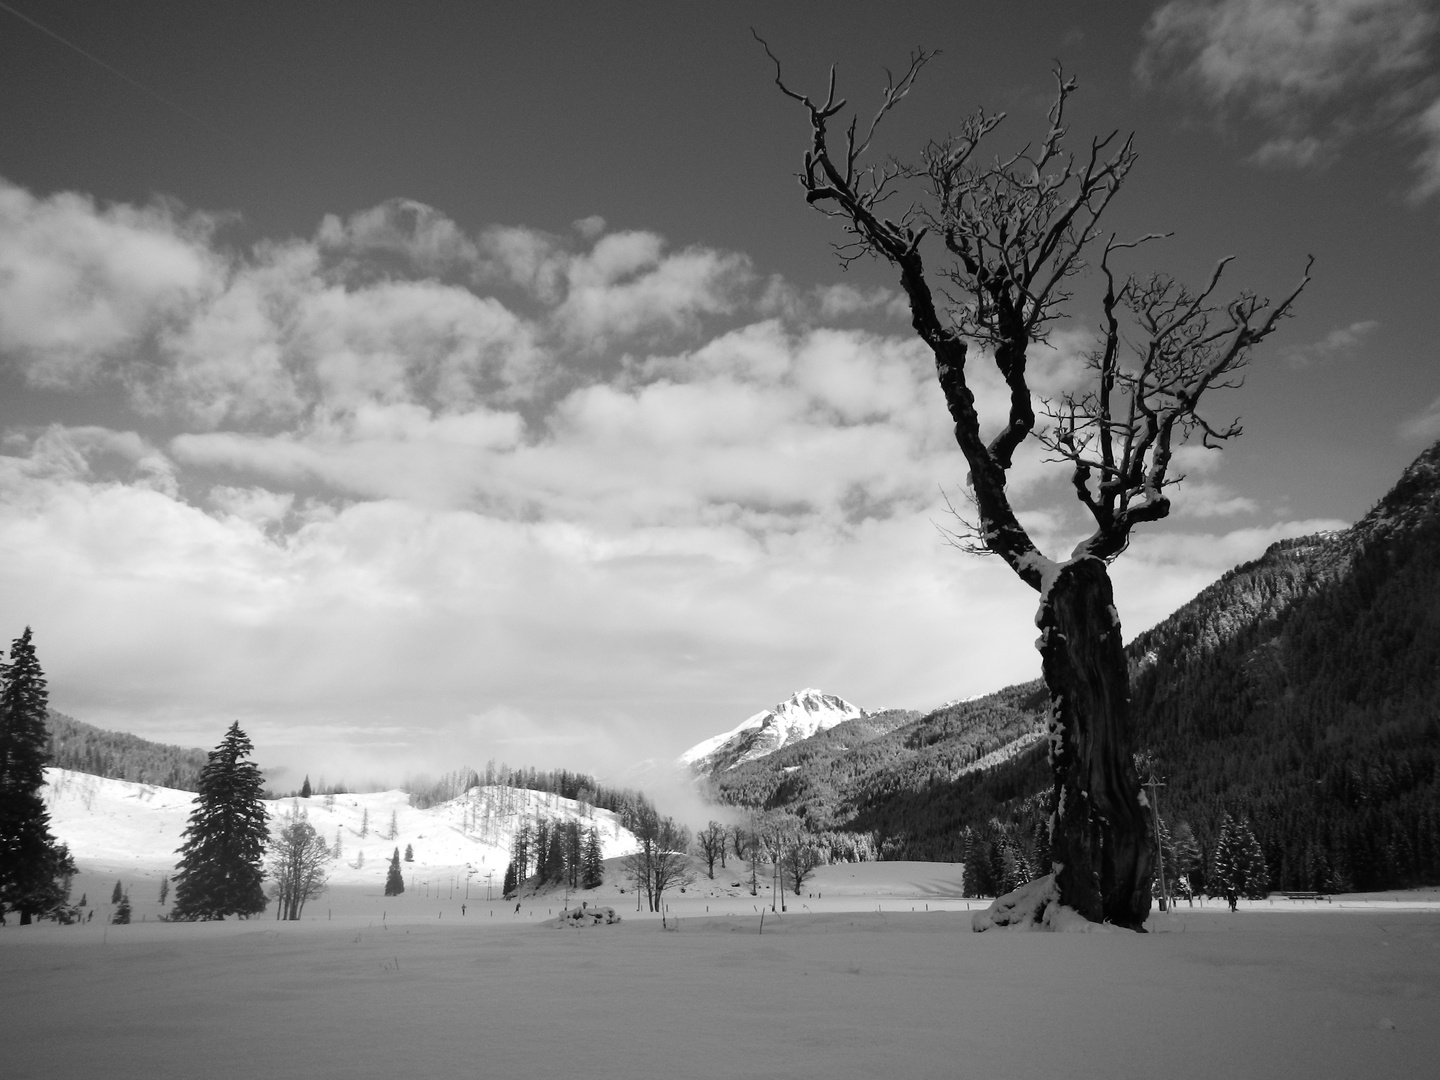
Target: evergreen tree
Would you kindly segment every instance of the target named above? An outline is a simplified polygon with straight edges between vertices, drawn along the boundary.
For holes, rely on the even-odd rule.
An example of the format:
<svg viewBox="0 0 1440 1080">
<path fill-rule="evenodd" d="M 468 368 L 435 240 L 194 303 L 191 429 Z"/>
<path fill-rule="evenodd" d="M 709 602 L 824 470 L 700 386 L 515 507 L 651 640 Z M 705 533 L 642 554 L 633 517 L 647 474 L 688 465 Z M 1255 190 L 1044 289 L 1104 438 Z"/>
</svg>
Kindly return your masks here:
<svg viewBox="0 0 1440 1080">
<path fill-rule="evenodd" d="M 1224 817 L 1216 843 L 1208 885 L 1212 894 L 1218 892 L 1228 898 L 1246 897 L 1259 900 L 1268 894 L 1268 876 L 1263 851 L 1247 819 L 1237 821 L 1227 812 Z"/>
<path fill-rule="evenodd" d="M 583 856 L 583 873 L 582 886 L 587 889 L 597 888 L 603 881 L 604 872 L 602 848 L 597 828 L 591 827 L 586 834 Z"/>
<path fill-rule="evenodd" d="M 342 858 L 343 852 L 342 831 L 338 826 L 335 841 L 331 850 L 332 858 L 338 860 Z"/>
<path fill-rule="evenodd" d="M 122 894 L 118 901 L 118 905 L 111 918 L 111 923 L 119 925 L 125 925 L 131 923 L 132 910 L 130 902 L 128 898 L 128 894 Z"/>
<path fill-rule="evenodd" d="M 169 887 L 168 876 L 162 876 L 162 880 L 159 889 L 159 904 L 164 905 L 168 899 Z"/>
<path fill-rule="evenodd" d="M 309 799 L 312 795 L 312 789 L 310 779 L 307 774 L 305 777 L 300 793 L 301 798 Z"/>
<path fill-rule="evenodd" d="M 9 663 L 0 663 L 0 911 L 19 911 L 21 925 L 30 924 L 35 917 L 63 918 L 69 893 L 69 883 L 76 870 L 67 847 L 57 842 L 49 831 L 49 815 L 39 791 L 44 784 L 48 737 L 46 726 L 49 690 L 31 640 L 31 628 L 12 643 Z"/>
<path fill-rule="evenodd" d="M 368 837 L 369 831 L 369 822 L 368 807 L 363 809 L 362 814 L 362 824 L 360 832 L 360 836 L 364 838 Z"/>
<path fill-rule="evenodd" d="M 111 904 L 118 904 L 122 900 L 123 892 L 121 883 L 117 880 L 112 891 L 111 900 Z"/>
<path fill-rule="evenodd" d="M 200 777 L 198 793 L 181 848 L 172 918 L 179 920 L 213 920 L 232 914 L 247 916 L 265 911 L 267 902 L 260 884 L 265 872 L 262 864 L 268 840 L 267 814 L 261 799 L 263 781 L 257 764 L 246 760 L 254 746 L 235 721 L 218 747 L 210 753 Z"/>
<path fill-rule="evenodd" d="M 547 880 L 562 883 L 566 880 L 565 850 L 565 830 L 557 823 L 550 829 L 547 860 Z"/>
<path fill-rule="evenodd" d="M 516 863 L 512 860 L 507 863 L 502 890 L 502 897 L 508 898 L 513 895 L 517 888 Z"/>
<path fill-rule="evenodd" d="M 405 887 L 400 867 L 400 853 L 398 847 L 392 853 L 384 889 L 384 896 L 396 896 L 404 893 Z"/>
<path fill-rule="evenodd" d="M 404 855 L 404 861 L 413 863 L 414 859 L 413 847 L 408 843 Z"/>
<path fill-rule="evenodd" d="M 398 824 L 397 811 L 392 809 L 389 825 L 387 839 L 394 841 L 398 835 Z"/>
</svg>

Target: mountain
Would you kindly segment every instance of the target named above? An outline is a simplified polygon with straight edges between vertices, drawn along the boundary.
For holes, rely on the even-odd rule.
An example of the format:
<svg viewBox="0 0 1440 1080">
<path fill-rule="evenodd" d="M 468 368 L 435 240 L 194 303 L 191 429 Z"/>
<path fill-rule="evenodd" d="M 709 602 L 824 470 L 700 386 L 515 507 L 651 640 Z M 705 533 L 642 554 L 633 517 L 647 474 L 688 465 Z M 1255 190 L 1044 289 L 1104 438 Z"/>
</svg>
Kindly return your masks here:
<svg viewBox="0 0 1440 1080">
<path fill-rule="evenodd" d="M 1194 838 L 1199 886 L 1225 812 L 1249 819 L 1265 853 L 1271 887 L 1290 889 L 1378 889 L 1440 882 L 1440 564 L 1440 448 L 1439 442 L 1419 457 L 1365 518 L 1347 530 L 1278 542 L 1255 560 L 1232 570 L 1126 648 L 1132 664 L 1132 707 L 1138 746 L 1153 757 L 1166 785 L 1158 795 L 1166 827 L 1173 837 Z M 872 852 L 883 857 L 961 860 L 981 850 L 989 861 L 1043 862 L 1048 766 L 1042 737 L 1046 693 L 1038 680 L 945 708 L 864 739 L 830 740 L 837 729 L 710 778 L 715 798 L 747 807 L 788 809 L 804 816 L 835 853 Z"/>
<path fill-rule="evenodd" d="M 703 741 L 680 755 L 679 762 L 697 774 L 709 774 L 732 769 L 746 762 L 757 760 L 844 722 L 865 716 L 864 710 L 834 695 L 825 694 L 817 689 L 807 687 L 772 708 L 753 715 L 731 730 Z"/>
<path fill-rule="evenodd" d="M 616 813 L 548 792 L 498 785 L 477 785 L 456 798 L 421 809 L 410 805 L 410 796 L 402 790 L 265 800 L 273 824 L 289 813 L 301 813 L 331 845 L 339 844 L 341 855 L 329 868 L 331 882 L 380 886 L 392 851 L 412 848 L 415 861 L 404 866 L 425 872 L 474 870 L 482 884 L 491 873 L 496 887 L 502 883 L 516 829 L 529 822 L 578 822 L 583 829 L 597 828 L 605 859 L 628 854 L 638 846 Z M 47 768 L 43 793 L 50 815 L 50 832 L 68 847 L 83 869 L 98 867 L 158 870 L 172 868 L 194 803 L 194 792 L 113 779 L 57 768 Z"/>
</svg>

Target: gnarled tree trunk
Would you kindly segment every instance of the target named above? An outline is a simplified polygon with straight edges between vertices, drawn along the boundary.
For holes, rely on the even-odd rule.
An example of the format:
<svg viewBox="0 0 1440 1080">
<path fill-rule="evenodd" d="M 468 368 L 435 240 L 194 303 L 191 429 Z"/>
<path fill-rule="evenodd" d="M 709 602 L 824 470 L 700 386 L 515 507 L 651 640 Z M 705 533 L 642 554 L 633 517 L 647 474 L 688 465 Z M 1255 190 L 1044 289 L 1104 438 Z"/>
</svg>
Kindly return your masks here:
<svg viewBox="0 0 1440 1080">
<path fill-rule="evenodd" d="M 1128 671 L 1108 570 L 1102 560 L 1088 556 L 1063 565 L 1042 599 L 1039 615 L 1043 674 L 1052 699 L 1051 758 L 1056 777 L 1052 797 L 1051 850 L 1061 901 L 1088 919 L 1141 930 L 1150 910 L 1154 852 L 1150 821 L 1141 802 L 1141 789 L 1133 764 Z"/>
</svg>

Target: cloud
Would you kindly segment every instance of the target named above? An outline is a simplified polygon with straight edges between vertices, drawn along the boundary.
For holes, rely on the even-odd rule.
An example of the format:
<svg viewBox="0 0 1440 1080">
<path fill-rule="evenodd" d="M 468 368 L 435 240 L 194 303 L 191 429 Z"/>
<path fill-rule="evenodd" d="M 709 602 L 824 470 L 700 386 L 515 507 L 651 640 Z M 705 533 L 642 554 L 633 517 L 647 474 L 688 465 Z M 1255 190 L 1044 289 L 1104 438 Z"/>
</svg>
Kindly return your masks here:
<svg viewBox="0 0 1440 1080">
<path fill-rule="evenodd" d="M 1436 398 L 1417 414 L 1402 421 L 1398 428 L 1398 433 L 1403 440 L 1418 442 L 1432 442 L 1440 437 L 1440 398 Z"/>
<path fill-rule="evenodd" d="M 1309 344 L 1285 347 L 1281 355 L 1284 362 L 1291 369 L 1299 370 L 1353 356 L 1357 349 L 1379 329 L 1380 323 L 1374 320 L 1364 320 L 1331 330 L 1323 339 Z"/>
<path fill-rule="evenodd" d="M 1414 120 L 1414 131 L 1424 144 L 1415 164 L 1419 176 L 1411 192 L 1412 198 L 1418 202 L 1440 193 L 1440 98 L 1438 98 Z"/>
<path fill-rule="evenodd" d="M 1430 53 L 1440 19 L 1422 0 L 1172 0 L 1155 10 L 1144 29 L 1145 44 L 1137 60 L 1137 73 L 1146 83 L 1172 78 L 1197 88 L 1222 115 L 1253 115 L 1275 131 L 1251 156 L 1260 165 L 1304 167 L 1325 164 L 1357 130 L 1387 123 L 1397 114 L 1410 111 L 1413 88 L 1434 68 Z"/>
<path fill-rule="evenodd" d="M 124 355 L 143 350 L 147 340 L 223 286 L 225 264 L 207 245 L 216 220 L 206 215 L 186 214 L 164 203 L 142 208 L 120 205 L 101 208 L 86 196 L 64 193 L 41 199 L 0 179 L 0 356 L 18 365 L 32 384 L 60 389 L 85 384 Z"/>
</svg>

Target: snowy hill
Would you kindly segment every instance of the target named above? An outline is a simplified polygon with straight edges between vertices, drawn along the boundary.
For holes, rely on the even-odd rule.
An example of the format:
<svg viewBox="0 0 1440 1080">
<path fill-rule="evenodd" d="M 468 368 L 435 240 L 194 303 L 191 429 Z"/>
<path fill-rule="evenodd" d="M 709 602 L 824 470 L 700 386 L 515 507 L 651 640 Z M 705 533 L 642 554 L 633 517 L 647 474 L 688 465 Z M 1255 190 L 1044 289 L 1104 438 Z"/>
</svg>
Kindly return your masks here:
<svg viewBox="0 0 1440 1080">
<path fill-rule="evenodd" d="M 732 730 L 703 741 L 681 755 L 679 761 L 696 773 L 712 773 L 733 768 L 740 764 L 767 756 L 784 747 L 808 738 L 844 722 L 866 716 L 864 710 L 834 695 L 825 694 L 815 688 L 806 688 L 771 709 L 753 715 Z"/>
<path fill-rule="evenodd" d="M 341 855 L 330 867 L 330 880 L 337 884 L 372 884 L 382 879 L 393 850 L 412 847 L 415 860 L 404 867 L 426 873 L 442 870 L 462 875 L 472 871 L 480 883 L 493 873 L 497 886 L 503 876 L 515 830 L 524 821 L 578 821 L 583 828 L 597 827 L 605 859 L 627 854 L 637 848 L 634 837 L 612 813 L 546 792 L 492 785 L 475 787 L 456 799 L 423 810 L 410 807 L 407 794 L 400 790 L 266 801 L 275 828 L 287 812 L 301 813 L 334 848 L 338 839 Z M 68 846 L 79 864 L 156 869 L 172 867 L 196 796 L 189 792 L 49 767 L 43 791 L 51 817 L 51 832 Z"/>
</svg>

